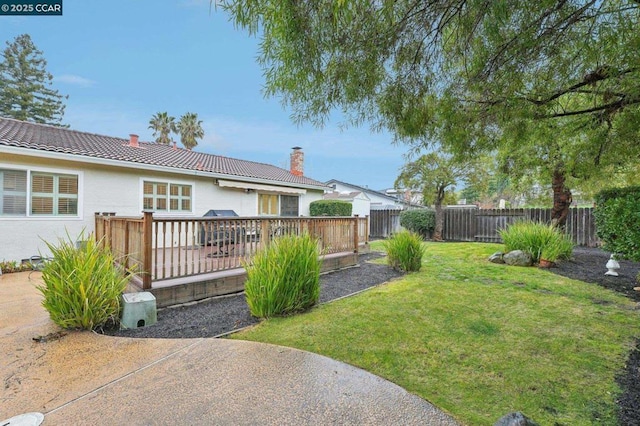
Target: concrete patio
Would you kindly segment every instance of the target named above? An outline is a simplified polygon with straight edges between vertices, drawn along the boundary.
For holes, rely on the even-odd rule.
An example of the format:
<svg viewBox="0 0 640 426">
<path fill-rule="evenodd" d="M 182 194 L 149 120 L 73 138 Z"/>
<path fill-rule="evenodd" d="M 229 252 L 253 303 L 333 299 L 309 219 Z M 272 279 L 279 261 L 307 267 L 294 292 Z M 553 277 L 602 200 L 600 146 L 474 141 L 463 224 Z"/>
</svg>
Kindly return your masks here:
<svg viewBox="0 0 640 426">
<path fill-rule="evenodd" d="M 0 421 L 31 411 L 45 414 L 43 424 L 107 425 L 112 424 L 146 425 L 155 424 L 353 424 L 456 425 L 454 420 L 424 400 L 385 380 L 354 367 L 311 353 L 270 345 L 221 339 L 133 339 L 109 337 L 89 332 L 60 332 L 41 305 L 41 297 L 34 286 L 40 282 L 40 273 L 25 272 L 0 276 L 0 368 L 3 385 L 0 389 Z M 32 338 L 50 336 L 39 343 Z"/>
</svg>

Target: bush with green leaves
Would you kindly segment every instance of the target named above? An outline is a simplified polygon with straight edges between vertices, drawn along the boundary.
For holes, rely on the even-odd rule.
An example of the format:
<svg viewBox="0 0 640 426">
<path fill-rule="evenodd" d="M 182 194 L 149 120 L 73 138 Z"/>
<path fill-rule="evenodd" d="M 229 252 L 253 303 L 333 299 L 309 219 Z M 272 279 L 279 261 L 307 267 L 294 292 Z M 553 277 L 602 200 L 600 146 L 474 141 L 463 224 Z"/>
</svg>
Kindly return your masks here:
<svg viewBox="0 0 640 426">
<path fill-rule="evenodd" d="M 266 247 L 261 250 L 255 255 L 250 264 L 245 265 L 247 273 L 245 288 L 246 299 L 251 313 L 254 317 L 266 318 L 286 315 L 306 310 L 316 304 L 319 299 L 320 289 L 319 278 L 322 262 L 319 257 L 318 242 L 305 232 L 303 235 L 286 235 L 275 239 Z"/>
<path fill-rule="evenodd" d="M 20 263 L 17 261 L 8 261 L 4 260 L 0 262 L 0 274 L 4 274 L 17 272 L 30 271 L 34 269 L 34 265 L 29 262 L 24 263 Z"/>
<path fill-rule="evenodd" d="M 433 209 L 412 209 L 403 211 L 400 215 L 400 224 L 409 231 L 416 233 L 426 239 L 431 238 L 431 236 L 435 227 L 435 212 Z"/>
<path fill-rule="evenodd" d="M 522 221 L 511 224 L 504 229 L 498 230 L 505 246 L 505 251 L 521 250 L 528 253 L 532 256 L 534 263 L 538 263 L 542 258 L 553 262 L 570 258 L 573 251 L 573 244 L 570 238 L 558 229 L 550 225 L 528 221 Z"/>
<path fill-rule="evenodd" d="M 415 233 L 407 231 L 402 231 L 395 234 L 389 239 L 384 242 L 384 246 L 387 253 L 387 262 L 392 268 L 401 270 L 407 272 L 419 271 L 421 269 L 422 259 L 425 253 L 425 248 L 421 236 Z"/>
<path fill-rule="evenodd" d="M 597 235 L 603 242 L 603 249 L 616 254 L 618 259 L 629 259 L 635 261 L 640 261 L 640 186 L 618 188 L 602 191 L 596 195 L 596 207 L 594 211 Z"/>
<path fill-rule="evenodd" d="M 52 255 L 51 259 L 45 262 L 42 274 L 43 285 L 37 287 L 44 297 L 42 304 L 49 313 L 52 320 L 62 328 L 92 330 L 110 323 L 117 324 L 119 320 L 121 294 L 125 289 L 129 280 L 124 271 L 115 264 L 115 260 L 109 249 L 104 247 L 92 238 L 85 238 L 83 232 L 77 239 L 87 242 L 78 248 L 73 239 L 60 240 L 58 246 L 45 242 Z"/>
<path fill-rule="evenodd" d="M 557 230 L 556 235 L 551 236 L 548 241 L 543 247 L 540 254 L 540 258 L 551 262 L 555 262 L 559 260 L 565 260 L 570 258 L 572 254 L 574 245 L 569 236 L 558 231 Z"/>
<path fill-rule="evenodd" d="M 348 202 L 340 200 L 318 200 L 310 203 L 310 216 L 352 216 L 352 204 Z"/>
</svg>

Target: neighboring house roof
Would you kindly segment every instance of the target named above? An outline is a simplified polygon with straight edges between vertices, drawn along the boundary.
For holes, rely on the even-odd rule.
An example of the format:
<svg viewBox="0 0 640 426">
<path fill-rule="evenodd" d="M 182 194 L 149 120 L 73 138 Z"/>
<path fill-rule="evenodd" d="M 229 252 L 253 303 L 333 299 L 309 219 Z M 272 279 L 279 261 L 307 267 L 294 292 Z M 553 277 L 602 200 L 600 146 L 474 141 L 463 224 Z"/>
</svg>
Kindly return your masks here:
<svg viewBox="0 0 640 426">
<path fill-rule="evenodd" d="M 178 172 L 196 172 L 201 174 L 222 175 L 219 177 L 234 178 L 244 181 L 263 181 L 301 187 L 319 189 L 327 189 L 323 183 L 303 176 L 297 176 L 284 169 L 268 164 L 236 159 L 178 148 L 171 145 L 164 145 L 153 142 L 139 142 L 139 147 L 130 146 L 130 140 L 78 131 L 54 126 L 27 122 L 0 117 L 0 152 L 4 146 L 39 151 L 43 154 L 50 153 L 62 154 L 67 160 L 101 162 L 112 164 L 115 162 L 122 166 L 148 165 L 157 168 L 168 168 Z"/>
<path fill-rule="evenodd" d="M 324 199 L 350 200 L 353 200 L 359 196 L 363 196 L 365 200 L 369 200 L 365 193 L 359 191 L 345 192 L 339 192 L 335 191 L 333 192 L 325 193 L 323 196 Z"/>
<path fill-rule="evenodd" d="M 371 210 L 396 210 L 401 211 L 402 209 L 403 208 L 399 206 L 394 204 L 391 204 L 387 205 L 372 205 L 370 209 Z"/>
<path fill-rule="evenodd" d="M 338 180 L 333 179 L 324 183 L 328 186 L 332 186 L 334 184 L 338 184 L 350 187 L 361 191 L 366 194 L 369 194 L 389 200 L 393 204 L 399 203 L 408 208 L 412 207 L 421 208 L 425 207 L 424 205 L 413 202 L 409 202 L 394 196 L 389 195 L 384 192 L 375 190 L 344 182 Z M 373 208 L 375 204 L 372 204 L 372 208 Z"/>
<path fill-rule="evenodd" d="M 362 192 L 367 193 L 373 194 L 377 196 L 383 197 L 389 200 L 395 202 L 399 200 L 395 197 L 390 196 L 382 192 L 363 187 L 333 179 L 326 182 L 325 181 L 325 185 L 330 186 L 335 183 L 350 187 L 358 190 Z"/>
<path fill-rule="evenodd" d="M 383 192 L 398 199 L 409 203 L 414 206 L 422 206 L 422 202 L 423 196 L 421 192 L 415 189 L 401 189 L 391 188 L 383 190 Z"/>
</svg>

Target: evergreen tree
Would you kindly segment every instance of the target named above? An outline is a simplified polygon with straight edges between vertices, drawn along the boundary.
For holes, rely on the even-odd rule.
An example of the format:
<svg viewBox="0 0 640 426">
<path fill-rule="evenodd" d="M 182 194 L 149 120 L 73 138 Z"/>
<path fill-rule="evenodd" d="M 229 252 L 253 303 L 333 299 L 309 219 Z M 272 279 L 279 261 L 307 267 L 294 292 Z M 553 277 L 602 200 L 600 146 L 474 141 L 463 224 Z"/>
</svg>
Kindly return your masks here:
<svg viewBox="0 0 640 426">
<path fill-rule="evenodd" d="M 57 90 L 51 88 L 53 77 L 46 69 L 47 64 L 41 51 L 36 48 L 28 34 L 24 34 L 15 38 L 14 42 L 7 42 L 7 47 L 2 54 L 2 62 L 0 62 L 0 115 L 26 121 L 56 125 L 60 126 L 65 107 L 63 101 L 67 97 L 59 94 Z"/>
<path fill-rule="evenodd" d="M 149 128 L 154 130 L 153 135 L 156 139 L 156 143 L 165 144 L 167 145 L 173 142 L 173 140 L 170 135 L 173 131 L 175 133 L 177 129 L 175 122 L 175 117 L 169 116 L 167 112 L 161 112 L 152 116 L 152 118 L 149 123 Z"/>
<path fill-rule="evenodd" d="M 204 135 L 204 131 L 201 125 L 202 121 L 198 120 L 198 117 L 196 113 L 185 113 L 180 119 L 176 127 L 181 137 L 181 142 L 186 149 L 190 150 L 197 146 L 197 139 L 201 139 Z"/>
</svg>

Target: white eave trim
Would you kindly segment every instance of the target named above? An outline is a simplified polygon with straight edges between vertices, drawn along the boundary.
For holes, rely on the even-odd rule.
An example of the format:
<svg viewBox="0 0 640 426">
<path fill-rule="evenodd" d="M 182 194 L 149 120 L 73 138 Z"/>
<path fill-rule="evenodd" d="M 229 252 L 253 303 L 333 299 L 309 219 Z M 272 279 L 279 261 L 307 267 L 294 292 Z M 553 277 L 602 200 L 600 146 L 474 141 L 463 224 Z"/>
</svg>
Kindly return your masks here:
<svg viewBox="0 0 640 426">
<path fill-rule="evenodd" d="M 218 184 L 220 187 L 224 187 L 244 189 L 249 189 L 257 191 L 273 192 L 277 193 L 292 194 L 298 194 L 296 195 L 306 194 L 307 191 L 304 189 L 280 186 L 267 185 L 245 182 L 237 181 L 233 181 L 218 179 Z"/>
</svg>

